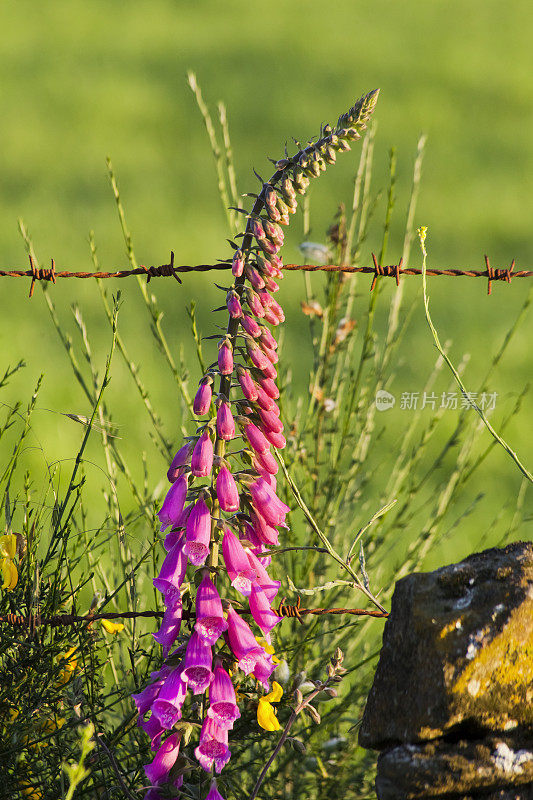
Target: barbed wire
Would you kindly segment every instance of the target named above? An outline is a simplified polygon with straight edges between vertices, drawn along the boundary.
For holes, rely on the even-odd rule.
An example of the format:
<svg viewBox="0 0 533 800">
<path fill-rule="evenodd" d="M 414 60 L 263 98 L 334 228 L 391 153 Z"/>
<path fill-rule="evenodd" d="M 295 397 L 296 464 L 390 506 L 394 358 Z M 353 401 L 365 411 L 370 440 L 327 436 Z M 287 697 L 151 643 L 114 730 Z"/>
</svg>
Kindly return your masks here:
<svg viewBox="0 0 533 800">
<path fill-rule="evenodd" d="M 231 263 L 219 262 L 213 264 L 183 265 L 174 265 L 174 252 L 171 252 L 170 263 L 157 266 L 140 266 L 136 268 L 93 272 L 65 270 L 57 270 L 55 260 L 52 258 L 50 268 L 38 267 L 29 255 L 30 268 L 26 270 L 16 268 L 0 270 L 0 277 L 31 278 L 29 297 L 33 296 L 35 283 L 39 281 L 56 283 L 57 278 L 99 279 L 124 278 L 134 276 L 146 276 L 147 282 L 156 277 L 174 277 L 178 282 L 182 283 L 179 273 L 204 272 L 215 270 L 230 270 Z M 387 265 L 380 265 L 373 253 L 373 266 L 349 266 L 334 264 L 285 264 L 282 271 L 331 272 L 374 274 L 370 289 L 373 290 L 378 277 L 393 277 L 398 285 L 402 276 L 422 276 L 422 269 L 403 265 L 403 258 L 397 264 Z M 511 284 L 512 278 L 520 278 L 533 277 L 533 270 L 526 269 L 515 271 L 515 259 L 508 268 L 495 268 L 490 265 L 489 257 L 484 255 L 485 269 L 439 267 L 427 268 L 426 275 L 431 276 L 485 278 L 488 282 L 487 292 L 490 296 L 493 281 L 503 281 Z"/>
<path fill-rule="evenodd" d="M 102 620 L 149 618 L 163 618 L 164 612 L 160 611 L 146 611 L 140 612 L 123 611 L 119 612 L 90 613 L 86 615 L 62 614 L 42 617 L 38 614 L 32 614 L 28 616 L 12 613 L 0 617 L 0 624 L 6 624 L 16 628 L 26 628 L 33 631 L 40 627 L 54 627 L 71 626 L 81 623 L 91 624 L 97 621 Z M 275 612 L 279 617 L 294 618 L 299 618 L 309 615 L 321 616 L 326 615 L 345 615 L 378 617 L 382 618 L 387 617 L 389 613 L 371 609 L 349 608 L 302 608 L 300 604 L 290 605 L 282 601 Z M 181 615 L 184 620 L 195 618 L 194 612 L 184 610 Z"/>
</svg>

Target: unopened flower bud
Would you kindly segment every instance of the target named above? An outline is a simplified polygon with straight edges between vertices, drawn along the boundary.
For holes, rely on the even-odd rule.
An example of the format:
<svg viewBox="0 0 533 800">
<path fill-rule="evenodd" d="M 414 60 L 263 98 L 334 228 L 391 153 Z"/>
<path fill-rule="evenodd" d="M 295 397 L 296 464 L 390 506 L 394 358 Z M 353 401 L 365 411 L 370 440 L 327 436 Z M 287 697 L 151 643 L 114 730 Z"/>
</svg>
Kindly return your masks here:
<svg viewBox="0 0 533 800">
<path fill-rule="evenodd" d="M 260 219 L 253 219 L 251 223 L 251 230 L 254 237 L 259 241 L 265 239 L 265 232 L 261 223 Z"/>
<path fill-rule="evenodd" d="M 243 313 L 241 305 L 238 294 L 233 290 L 227 293 L 226 302 L 229 314 L 233 318 L 239 318 L 243 316 Z"/>
<path fill-rule="evenodd" d="M 201 382 L 198 389 L 193 402 L 193 412 L 198 416 L 202 416 L 208 413 L 211 404 L 212 394 L 212 384 L 213 380 L 210 376 L 206 376 Z"/>
<path fill-rule="evenodd" d="M 265 288 L 265 282 L 258 270 L 250 264 L 245 265 L 245 273 L 247 278 L 250 282 L 254 289 L 259 290 Z"/>
<path fill-rule="evenodd" d="M 278 197 L 276 192 L 272 186 L 266 185 L 264 196 L 265 203 L 268 208 L 274 208 L 276 205 Z"/>
<path fill-rule="evenodd" d="M 218 362 L 219 370 L 222 375 L 230 375 L 233 370 L 233 355 L 231 342 L 226 338 L 219 344 Z"/>
<path fill-rule="evenodd" d="M 239 249 L 234 252 L 232 263 L 232 272 L 233 276 L 238 277 L 242 276 L 244 265 L 244 260 L 242 251 Z"/>
</svg>

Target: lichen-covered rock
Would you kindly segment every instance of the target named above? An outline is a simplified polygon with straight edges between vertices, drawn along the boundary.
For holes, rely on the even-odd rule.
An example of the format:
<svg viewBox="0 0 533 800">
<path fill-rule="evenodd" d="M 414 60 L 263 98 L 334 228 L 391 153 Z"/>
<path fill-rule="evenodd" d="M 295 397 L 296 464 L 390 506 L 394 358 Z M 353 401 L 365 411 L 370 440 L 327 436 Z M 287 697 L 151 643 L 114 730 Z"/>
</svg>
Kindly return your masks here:
<svg viewBox="0 0 533 800">
<path fill-rule="evenodd" d="M 514 791 L 511 797 L 519 797 L 518 791 L 530 788 L 533 784 L 533 739 L 516 741 L 513 737 L 499 738 L 490 737 L 476 741 L 454 741 L 436 740 L 422 744 L 402 744 L 381 753 L 378 760 L 378 772 L 376 782 L 377 800 L 414 800 L 418 798 L 430 798 L 475 796 L 488 790 Z"/>
<path fill-rule="evenodd" d="M 462 562 L 427 573 L 415 573 L 397 582 L 392 601 L 391 612 L 385 626 L 382 651 L 360 730 L 359 741 L 362 746 L 380 749 L 398 743 L 425 741 L 445 735 L 461 726 L 469 735 L 461 738 L 479 737 L 484 732 L 508 732 L 518 730 L 533 730 L 533 544 L 516 543 L 501 549 L 491 549 L 471 556 Z"/>
</svg>

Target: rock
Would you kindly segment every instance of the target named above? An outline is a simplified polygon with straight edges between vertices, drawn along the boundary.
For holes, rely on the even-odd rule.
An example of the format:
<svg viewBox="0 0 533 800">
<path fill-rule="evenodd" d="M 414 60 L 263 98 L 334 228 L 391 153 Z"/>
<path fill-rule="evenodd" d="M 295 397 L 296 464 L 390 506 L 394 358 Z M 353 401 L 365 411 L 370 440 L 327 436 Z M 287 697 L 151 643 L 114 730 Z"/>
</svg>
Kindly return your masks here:
<svg viewBox="0 0 533 800">
<path fill-rule="evenodd" d="M 376 788 L 378 800 L 413 800 L 417 798 L 464 797 L 470 793 L 484 792 L 488 789 L 516 792 L 520 787 L 529 788 L 533 785 L 533 739 L 517 741 L 512 737 L 498 738 L 491 737 L 480 740 L 472 741 L 451 741 L 437 740 L 423 744 L 403 744 L 389 749 L 379 755 Z"/>
<path fill-rule="evenodd" d="M 391 612 L 385 625 L 381 655 L 359 733 L 361 746 L 379 749 L 401 743 L 416 743 L 455 733 L 461 739 L 479 738 L 485 733 L 506 733 L 533 730 L 533 547 L 532 543 L 518 542 L 501 549 L 491 549 L 471 556 L 457 564 L 444 567 L 430 573 L 415 573 L 397 582 L 392 601 Z"/>
</svg>

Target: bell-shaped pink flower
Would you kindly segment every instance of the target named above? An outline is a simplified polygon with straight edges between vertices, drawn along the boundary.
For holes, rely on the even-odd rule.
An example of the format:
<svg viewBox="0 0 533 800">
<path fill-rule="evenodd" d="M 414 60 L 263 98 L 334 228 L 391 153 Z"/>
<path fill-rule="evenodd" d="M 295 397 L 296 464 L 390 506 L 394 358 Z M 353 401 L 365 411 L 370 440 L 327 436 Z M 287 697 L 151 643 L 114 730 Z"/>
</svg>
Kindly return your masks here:
<svg viewBox="0 0 533 800">
<path fill-rule="evenodd" d="M 183 535 L 186 522 L 194 504 L 191 503 L 184 508 L 173 528 L 166 534 L 163 544 L 166 551 L 170 551 L 174 545 L 178 543 Z"/>
<path fill-rule="evenodd" d="M 254 620 L 264 633 L 269 633 L 271 630 L 281 619 L 273 610 L 266 594 L 262 588 L 253 584 L 249 600 L 250 610 Z"/>
<path fill-rule="evenodd" d="M 227 306 L 230 317 L 235 318 L 240 318 L 243 316 L 243 312 L 241 304 L 239 298 L 238 294 L 233 290 L 228 293 L 226 299 Z"/>
<path fill-rule="evenodd" d="M 247 334 L 255 338 L 259 337 L 261 335 L 262 329 L 253 317 L 249 315 L 245 315 L 241 320 L 241 325 Z"/>
<path fill-rule="evenodd" d="M 193 446 L 193 442 L 188 442 L 180 448 L 174 457 L 167 472 L 167 478 L 172 484 L 179 476 L 180 472 L 180 468 L 186 465 L 190 462 Z"/>
<path fill-rule="evenodd" d="M 248 596 L 251 591 L 252 581 L 257 578 L 255 571 L 251 567 L 247 555 L 239 539 L 226 526 L 222 544 L 222 550 L 224 561 L 232 586 L 243 595 Z"/>
<path fill-rule="evenodd" d="M 244 295 L 251 310 L 254 316 L 260 318 L 265 317 L 265 310 L 261 301 L 259 297 L 255 291 L 247 286 Z"/>
<path fill-rule="evenodd" d="M 202 639 L 209 645 L 214 645 L 223 632 L 227 630 L 228 625 L 223 615 L 222 604 L 217 589 L 206 572 L 198 588 L 196 598 L 196 617 L 195 630 Z"/>
<path fill-rule="evenodd" d="M 254 289 L 259 290 L 263 289 L 265 286 L 265 282 L 258 270 L 250 264 L 245 266 L 245 273 L 247 278 L 250 282 Z"/>
<path fill-rule="evenodd" d="M 278 545 L 279 541 L 279 533 L 273 526 L 269 524 L 261 514 L 257 512 L 251 513 L 252 526 L 260 541 L 267 545 Z"/>
<path fill-rule="evenodd" d="M 239 249 L 234 252 L 232 263 L 232 273 L 234 277 L 239 277 L 243 274 L 244 264 L 243 252 Z"/>
<path fill-rule="evenodd" d="M 263 676 L 257 680 L 263 680 L 266 671 L 272 665 L 272 672 L 275 666 L 264 650 L 258 643 L 248 624 L 243 620 L 239 616 L 230 605 L 228 613 L 228 636 L 231 649 L 238 662 L 239 668 L 246 674 L 254 673 L 257 678 L 257 671 Z"/>
<path fill-rule="evenodd" d="M 282 433 L 272 431 L 268 429 L 262 425 L 261 429 L 269 443 L 278 449 L 283 449 L 286 445 L 286 440 Z"/>
<path fill-rule="evenodd" d="M 182 616 L 181 601 L 168 607 L 165 612 L 163 618 L 160 628 L 156 633 L 152 634 L 154 639 L 161 645 L 164 657 L 167 656 L 180 631 Z"/>
<path fill-rule="evenodd" d="M 277 371 L 271 362 L 267 358 L 265 364 L 261 368 L 262 373 L 268 378 L 275 380 L 277 377 Z"/>
<path fill-rule="evenodd" d="M 152 713 L 159 721 L 163 728 L 170 730 L 181 719 L 182 711 L 182 707 L 187 694 L 187 681 L 183 678 L 181 665 L 172 671 L 165 681 L 152 707 Z"/>
<path fill-rule="evenodd" d="M 286 514 L 291 510 L 288 506 L 280 500 L 262 476 L 252 483 L 249 488 L 254 507 L 263 518 L 272 526 L 284 525 Z"/>
<path fill-rule="evenodd" d="M 147 735 L 149 737 L 152 751 L 157 751 L 161 743 L 161 739 L 165 729 L 161 724 L 157 717 L 156 718 L 152 713 L 147 720 L 140 720 L 139 726 Z"/>
<path fill-rule="evenodd" d="M 209 548 L 211 533 L 211 517 L 209 509 L 203 497 L 204 496 L 200 496 L 190 514 L 186 524 L 186 541 L 184 545 L 183 550 L 193 565 L 198 566 L 203 565 L 209 553 Z"/>
<path fill-rule="evenodd" d="M 247 423 L 244 428 L 244 434 L 254 451 L 261 453 L 265 453 L 270 449 L 268 441 L 265 436 L 254 423 Z"/>
<path fill-rule="evenodd" d="M 147 685 L 141 692 L 130 695 L 134 701 L 137 708 L 140 720 L 150 709 L 154 701 L 155 701 L 164 682 L 165 678 L 163 676 Z"/>
<path fill-rule="evenodd" d="M 218 726 L 228 730 L 232 728 L 234 723 L 240 716 L 240 712 L 237 706 L 235 692 L 230 676 L 223 668 L 219 662 L 216 662 L 214 669 L 214 678 L 209 688 L 209 703 L 208 716 L 213 719 Z"/>
<path fill-rule="evenodd" d="M 217 419 L 216 423 L 218 436 L 225 441 L 229 441 L 235 437 L 235 425 L 229 402 L 222 402 L 219 407 L 217 413 Z"/>
<path fill-rule="evenodd" d="M 212 655 L 211 646 L 207 644 L 203 638 L 195 631 L 191 636 L 188 642 L 185 656 L 182 665 L 182 673 L 187 682 L 189 688 L 196 694 L 201 694 L 207 689 L 213 678 L 212 668 Z"/>
<path fill-rule="evenodd" d="M 258 412 L 262 423 L 265 428 L 271 431 L 279 433 L 283 430 L 283 425 L 281 421 L 274 411 L 267 411 L 260 408 Z"/>
<path fill-rule="evenodd" d="M 183 582 L 187 565 L 187 556 L 183 551 L 184 542 L 183 537 L 178 542 L 168 553 L 164 560 L 158 577 L 153 580 L 154 587 L 160 591 L 165 597 L 165 604 L 168 606 L 175 606 L 181 602 L 180 586 Z"/>
<path fill-rule="evenodd" d="M 254 586 L 259 587 L 263 591 L 270 603 L 273 603 L 279 589 L 281 583 L 272 579 L 269 575 L 266 568 L 258 557 L 251 550 L 247 549 L 246 551 L 250 565 L 255 570 L 257 577 Z"/>
<path fill-rule="evenodd" d="M 188 480 L 186 475 L 181 475 L 171 486 L 166 496 L 158 515 L 161 525 L 160 531 L 164 531 L 169 525 L 176 525 L 183 510 L 187 492 L 188 484 Z"/>
<path fill-rule="evenodd" d="M 204 720 L 201 731 L 199 744 L 195 751 L 195 755 L 202 768 L 209 773 L 213 767 L 218 774 L 220 772 L 230 759 L 231 755 L 228 745 L 228 731 L 218 726 L 214 720 L 207 716 Z"/>
<path fill-rule="evenodd" d="M 223 796 L 219 793 L 215 780 L 213 780 L 209 791 L 205 799 L 206 800 L 224 800 Z"/>
<path fill-rule="evenodd" d="M 212 378 L 204 378 L 200 383 L 193 402 L 193 411 L 195 415 L 200 416 L 207 414 L 210 408 L 212 397 Z"/>
<path fill-rule="evenodd" d="M 258 383 L 255 384 L 257 397 L 256 398 L 258 404 L 265 410 L 273 410 L 275 406 L 275 402 L 265 390 Z"/>
<path fill-rule="evenodd" d="M 250 401 L 254 401 L 258 399 L 258 393 L 257 388 L 248 370 L 241 367 L 237 367 L 237 373 L 240 386 L 246 399 Z"/>
<path fill-rule="evenodd" d="M 273 475 L 277 474 L 279 467 L 275 458 L 269 451 L 262 453 L 255 453 L 253 465 L 258 471 L 264 475 L 265 472 Z"/>
<path fill-rule="evenodd" d="M 213 461 L 213 443 L 211 439 L 209 429 L 205 428 L 195 445 L 192 455 L 191 464 L 191 470 L 192 474 L 198 477 L 207 477 L 211 472 Z"/>
<path fill-rule="evenodd" d="M 248 341 L 246 347 L 247 345 L 247 351 L 250 358 L 255 367 L 262 369 L 270 363 L 267 357 L 263 351 L 252 342 Z"/>
<path fill-rule="evenodd" d="M 219 470 L 216 481 L 216 492 L 220 507 L 224 512 L 231 513 L 239 510 L 240 499 L 237 485 L 229 469 L 223 465 Z"/>
<path fill-rule="evenodd" d="M 219 370 L 222 375 L 230 375 L 233 371 L 233 353 L 231 345 L 229 341 L 225 338 L 219 347 L 218 356 L 218 364 Z"/>
<path fill-rule="evenodd" d="M 144 767 L 146 775 L 151 784 L 157 784 L 162 782 L 168 775 L 175 763 L 178 757 L 181 738 L 181 733 L 180 732 L 169 735 L 159 749 L 151 764 Z"/>
</svg>

